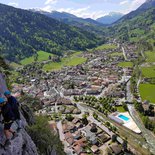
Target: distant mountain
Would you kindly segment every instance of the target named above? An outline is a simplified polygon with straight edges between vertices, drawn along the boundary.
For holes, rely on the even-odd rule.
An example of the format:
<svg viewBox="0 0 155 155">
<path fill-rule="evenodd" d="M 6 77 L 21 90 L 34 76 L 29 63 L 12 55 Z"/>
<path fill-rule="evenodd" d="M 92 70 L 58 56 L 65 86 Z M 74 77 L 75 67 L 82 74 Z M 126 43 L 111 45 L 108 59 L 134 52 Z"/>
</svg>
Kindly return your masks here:
<svg viewBox="0 0 155 155">
<path fill-rule="evenodd" d="M 62 22 L 69 25 L 84 29 L 85 30 L 96 33 L 101 34 L 99 35 L 103 34 L 104 26 L 103 24 L 96 21 L 90 18 L 83 19 L 69 13 L 63 12 L 59 12 L 55 11 L 49 12 L 34 10 L 34 9 L 30 11 L 41 13 L 39 14 L 41 14 L 45 15 L 51 18 L 53 18 L 60 21 L 61 22 Z"/>
<path fill-rule="evenodd" d="M 148 10 L 155 7 L 155 0 L 145 0 L 147 1 L 140 6 L 140 7 L 126 15 L 124 15 L 121 19 L 116 22 L 117 23 L 119 23 L 121 21 L 130 19 L 135 17 L 136 16 L 141 15 L 139 14 L 143 13 Z"/>
<path fill-rule="evenodd" d="M 19 9 L 6 5 L 0 4 L 0 29 L 1 27 L 0 36 L 0 55 L 3 56 L 9 60 L 14 61 L 18 61 L 26 57 L 34 55 L 39 50 L 41 50 L 59 55 L 62 55 L 64 51 L 69 49 L 74 50 L 84 50 L 87 48 L 91 48 L 95 46 L 100 43 L 100 39 L 96 35 L 91 33 L 75 27 L 69 26 L 56 20 L 40 14 L 31 12 L 26 10 Z"/>
<path fill-rule="evenodd" d="M 148 9 L 152 7 L 155 7 L 155 0 L 146 0 L 146 2 L 139 7 L 138 10 L 143 10 L 143 11 Z"/>
<path fill-rule="evenodd" d="M 95 20 L 103 24 L 111 24 L 115 22 L 121 18 L 122 16 L 123 18 L 123 14 L 121 13 L 112 12 L 107 15 L 97 19 Z"/>
<path fill-rule="evenodd" d="M 60 19 L 73 18 L 79 18 L 74 15 L 66 12 L 60 12 L 56 11 L 48 12 L 40 10 L 31 9 L 30 11 L 42 13 L 41 14 L 47 15 L 49 17 L 59 20 Z"/>
<path fill-rule="evenodd" d="M 155 44 L 155 0 L 148 0 L 143 4 L 136 10 L 124 16 L 111 27 L 109 27 L 109 32 L 113 37 L 115 34 L 115 37 L 125 41 L 136 42 L 146 42 L 152 46 L 154 46 Z"/>
</svg>

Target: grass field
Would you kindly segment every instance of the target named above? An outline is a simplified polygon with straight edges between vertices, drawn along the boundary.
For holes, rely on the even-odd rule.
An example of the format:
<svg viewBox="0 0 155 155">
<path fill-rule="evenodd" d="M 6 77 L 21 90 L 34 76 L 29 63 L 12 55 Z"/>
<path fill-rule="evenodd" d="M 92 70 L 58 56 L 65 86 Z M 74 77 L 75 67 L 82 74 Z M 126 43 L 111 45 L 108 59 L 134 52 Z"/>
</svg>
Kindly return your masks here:
<svg viewBox="0 0 155 155">
<path fill-rule="evenodd" d="M 37 62 L 41 62 L 47 60 L 48 60 L 49 56 L 49 55 L 53 56 L 53 54 L 42 51 L 38 51 L 37 54 L 38 54 L 37 61 Z M 24 65 L 30 64 L 36 61 L 34 60 L 35 58 L 33 55 L 32 57 L 26 58 L 20 61 L 21 64 Z"/>
<path fill-rule="evenodd" d="M 121 67 L 125 68 L 128 67 L 133 67 L 133 63 L 131 62 L 120 62 L 118 65 Z"/>
<path fill-rule="evenodd" d="M 88 58 L 84 58 L 79 56 L 81 53 L 82 52 L 77 52 L 75 53 L 70 56 L 66 58 L 62 58 L 61 61 L 62 62 L 58 62 L 52 63 L 54 62 L 45 65 L 43 66 L 43 70 L 48 71 L 56 70 L 60 70 L 62 67 L 67 66 L 74 66 L 84 63 L 87 59 Z"/>
<path fill-rule="evenodd" d="M 146 57 L 147 57 L 146 61 L 151 63 L 154 62 L 155 62 L 155 51 L 153 52 L 148 52 L 150 51 L 146 52 L 145 53 Z"/>
<path fill-rule="evenodd" d="M 22 66 L 14 62 L 11 62 L 10 65 L 11 67 L 16 68 L 20 67 Z"/>
<path fill-rule="evenodd" d="M 26 65 L 30 64 L 34 62 L 34 57 L 32 56 L 33 57 L 26 58 L 20 61 L 20 62 L 22 65 Z"/>
<path fill-rule="evenodd" d="M 151 103 L 155 103 L 155 85 L 149 84 L 140 84 L 139 91 L 140 89 L 140 94 L 143 101 L 145 100 L 149 100 Z"/>
<path fill-rule="evenodd" d="M 123 53 L 121 52 L 115 52 L 110 54 L 112 56 L 123 56 Z"/>
<path fill-rule="evenodd" d="M 57 63 L 54 62 L 47 64 L 43 66 L 43 70 L 46 71 L 59 70 L 63 67 L 63 63 L 61 62 Z"/>
<path fill-rule="evenodd" d="M 100 46 L 99 45 L 96 49 L 95 47 L 95 50 L 104 50 L 113 49 L 117 48 L 117 46 L 112 44 L 104 44 Z"/>
<path fill-rule="evenodd" d="M 117 111 L 122 112 L 126 112 L 126 110 L 122 107 L 124 106 L 117 106 L 116 109 L 117 107 Z"/>
<path fill-rule="evenodd" d="M 42 51 L 39 51 L 37 52 L 38 56 L 38 60 L 36 61 L 41 62 L 47 60 L 48 60 L 50 55 L 53 56 L 53 54 Z"/>
<path fill-rule="evenodd" d="M 155 66 L 151 66 L 153 67 L 143 67 L 141 68 L 142 72 L 142 75 L 147 78 L 151 78 L 155 77 Z"/>
</svg>

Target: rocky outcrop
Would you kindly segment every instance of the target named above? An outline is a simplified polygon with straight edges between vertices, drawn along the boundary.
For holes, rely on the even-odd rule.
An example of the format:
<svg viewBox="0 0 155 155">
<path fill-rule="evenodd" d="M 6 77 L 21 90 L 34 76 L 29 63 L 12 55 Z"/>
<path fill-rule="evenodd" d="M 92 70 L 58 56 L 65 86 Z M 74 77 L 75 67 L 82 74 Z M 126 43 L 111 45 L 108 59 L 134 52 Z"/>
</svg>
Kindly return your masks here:
<svg viewBox="0 0 155 155">
<path fill-rule="evenodd" d="M 0 151 L 0 155 L 38 155 L 36 147 L 32 140 L 25 130 L 23 128 L 22 132 L 21 130 L 19 134 L 18 132 L 18 136 L 15 139 L 11 140 L 11 145 L 9 145 L 9 146 L 5 148 L 1 148 Z"/>
<path fill-rule="evenodd" d="M 8 146 L 4 148 L 2 146 L 0 149 L 0 155 L 38 155 L 36 146 L 35 145 L 31 138 L 28 134 L 24 128 L 19 132 L 18 131 L 17 137 L 12 140 L 11 141 L 11 145 Z M 0 124 L 0 142 L 3 143 L 4 143 L 5 139 L 3 132 L 3 126 L 4 125 Z M 13 129 L 16 129 L 16 125 L 15 122 L 13 125 Z"/>
<path fill-rule="evenodd" d="M 25 128 L 28 124 L 30 124 L 34 123 L 33 115 L 29 108 L 23 105 L 23 110 L 21 110 L 21 118 L 23 126 L 23 128 L 18 132 L 17 137 L 12 140 L 10 140 L 11 144 L 5 148 L 1 146 L 0 149 L 0 155 L 38 155 L 37 148 L 35 144 L 34 143 L 31 138 L 26 131 Z M 0 93 L 3 93 L 7 89 L 4 77 L 0 72 Z M 3 132 L 4 128 L 3 125 L 0 121 L 0 144 L 4 144 L 5 140 L 4 131 Z M 12 127 L 15 131 L 17 128 L 17 124 L 14 122 L 12 126 Z"/>
<path fill-rule="evenodd" d="M 7 89 L 6 83 L 4 77 L 6 76 L 4 74 L 0 73 L 0 97 L 2 93 L 3 94 Z"/>
<path fill-rule="evenodd" d="M 32 112 L 29 107 L 25 104 L 22 104 L 21 109 L 21 111 L 26 121 L 27 124 L 28 122 L 28 125 L 31 125 L 35 123 L 34 117 Z"/>
</svg>

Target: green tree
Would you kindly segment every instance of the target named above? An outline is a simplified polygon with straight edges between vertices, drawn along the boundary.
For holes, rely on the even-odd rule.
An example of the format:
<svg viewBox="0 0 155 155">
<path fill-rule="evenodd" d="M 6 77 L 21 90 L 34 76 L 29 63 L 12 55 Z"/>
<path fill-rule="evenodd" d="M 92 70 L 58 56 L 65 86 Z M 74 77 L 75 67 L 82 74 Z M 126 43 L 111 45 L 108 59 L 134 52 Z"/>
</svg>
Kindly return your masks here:
<svg viewBox="0 0 155 155">
<path fill-rule="evenodd" d="M 113 135 L 112 136 L 112 142 L 116 142 L 117 138 L 117 135 L 115 134 Z"/>
<path fill-rule="evenodd" d="M 126 137 L 123 141 L 122 148 L 123 146 L 124 151 L 126 151 L 128 147 L 128 142 Z"/>
<path fill-rule="evenodd" d="M 38 116 L 37 115 L 35 124 L 29 127 L 28 128 L 28 132 L 30 135 L 32 139 L 36 145 L 39 151 L 39 154 L 46 155 L 50 155 L 52 150 L 54 150 L 58 153 L 56 154 L 65 155 L 64 151 L 62 150 L 64 149 L 62 144 L 60 140 L 59 141 L 59 136 L 52 132 L 52 130 L 50 128 L 46 117 L 40 116 Z"/>
<path fill-rule="evenodd" d="M 68 121 L 72 121 L 74 118 L 71 114 L 67 114 L 66 117 L 66 118 Z"/>
<path fill-rule="evenodd" d="M 87 116 L 85 114 L 82 119 L 82 123 L 85 125 L 87 125 L 89 123 L 87 119 Z"/>
</svg>

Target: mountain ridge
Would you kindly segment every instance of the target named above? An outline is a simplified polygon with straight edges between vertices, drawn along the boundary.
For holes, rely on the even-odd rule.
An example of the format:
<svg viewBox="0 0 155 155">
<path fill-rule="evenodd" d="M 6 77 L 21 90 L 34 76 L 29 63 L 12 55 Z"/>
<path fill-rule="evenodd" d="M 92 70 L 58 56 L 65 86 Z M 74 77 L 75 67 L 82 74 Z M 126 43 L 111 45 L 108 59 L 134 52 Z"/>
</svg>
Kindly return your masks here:
<svg viewBox="0 0 155 155">
<path fill-rule="evenodd" d="M 97 19 L 95 20 L 103 24 L 108 24 L 109 25 L 114 23 L 118 20 L 124 16 L 124 14 L 120 13 L 113 12 L 109 13 L 109 14 L 104 16 Z"/>
<path fill-rule="evenodd" d="M 39 50 L 41 50 L 59 55 L 62 55 L 64 50 L 84 50 L 87 48 L 91 48 L 97 45 L 101 41 L 96 35 L 79 28 L 69 26 L 59 21 L 40 14 L 31 12 L 26 10 L 19 9 L 6 5 L 0 4 L 0 9 L 1 13 L 0 16 L 0 26 L 2 30 L 0 32 L 0 42 L 2 46 L 0 48 L 0 54 L 10 61 L 20 61 L 20 60 L 33 55 Z"/>
<path fill-rule="evenodd" d="M 86 19 L 78 17 L 72 14 L 65 12 L 61 12 L 55 11 L 51 12 L 41 11 L 35 10 L 31 10 L 31 11 L 39 13 L 45 15 L 49 17 L 57 20 L 68 25 L 76 27 L 81 28 L 84 30 L 98 34 L 103 35 L 104 35 L 103 30 L 105 25 L 102 24 L 97 21 L 90 18 L 86 18 Z"/>
<path fill-rule="evenodd" d="M 136 9 L 137 10 L 132 11 L 125 15 L 113 24 L 116 24 L 124 20 L 130 19 L 136 16 L 141 13 L 142 13 L 147 10 L 153 7 L 155 7 L 155 0 L 147 0 L 140 6 Z"/>
<path fill-rule="evenodd" d="M 151 46 L 153 47 L 155 43 L 155 35 L 154 31 L 155 25 L 155 0 L 148 0 L 137 9 L 136 10 L 131 12 L 123 17 L 115 23 L 110 27 L 107 29 L 109 29 L 108 33 L 109 32 L 111 36 L 113 35 L 117 38 L 123 41 L 137 42 L 142 42 L 150 48 Z"/>
</svg>

